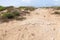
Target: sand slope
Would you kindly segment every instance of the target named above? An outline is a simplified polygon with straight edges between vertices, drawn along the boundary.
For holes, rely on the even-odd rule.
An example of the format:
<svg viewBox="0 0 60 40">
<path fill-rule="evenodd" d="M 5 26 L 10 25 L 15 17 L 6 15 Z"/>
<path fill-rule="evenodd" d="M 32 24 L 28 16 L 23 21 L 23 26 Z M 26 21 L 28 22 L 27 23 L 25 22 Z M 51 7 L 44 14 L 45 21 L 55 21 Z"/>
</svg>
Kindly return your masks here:
<svg viewBox="0 0 60 40">
<path fill-rule="evenodd" d="M 50 14 L 53 12 L 53 9 L 39 9 L 41 8 L 37 9 L 36 10 L 31 12 L 30 16 L 25 16 L 28 18 L 26 20 L 22 21 L 16 21 L 16 20 L 8 22 L 9 23 L 1 23 L 0 26 L 0 40 L 60 40 L 60 16 L 58 15 L 54 15 Z"/>
</svg>

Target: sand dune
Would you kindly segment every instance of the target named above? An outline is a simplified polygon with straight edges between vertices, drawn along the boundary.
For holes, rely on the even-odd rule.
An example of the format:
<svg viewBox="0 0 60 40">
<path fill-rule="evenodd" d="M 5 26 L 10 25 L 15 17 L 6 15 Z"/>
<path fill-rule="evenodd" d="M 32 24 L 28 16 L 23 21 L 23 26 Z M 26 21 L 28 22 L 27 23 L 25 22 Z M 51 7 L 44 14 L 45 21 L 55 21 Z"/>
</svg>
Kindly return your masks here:
<svg viewBox="0 0 60 40">
<path fill-rule="evenodd" d="M 36 9 L 36 10 L 31 12 L 29 16 L 27 14 L 26 18 L 27 16 L 27 19 L 23 21 L 18 21 L 14 20 L 7 23 L 1 23 L 0 26 L 0 40 L 60 40 L 60 16 L 56 15 L 52 15 L 53 11 L 54 13 L 53 9 L 45 9 L 40 8 Z"/>
</svg>

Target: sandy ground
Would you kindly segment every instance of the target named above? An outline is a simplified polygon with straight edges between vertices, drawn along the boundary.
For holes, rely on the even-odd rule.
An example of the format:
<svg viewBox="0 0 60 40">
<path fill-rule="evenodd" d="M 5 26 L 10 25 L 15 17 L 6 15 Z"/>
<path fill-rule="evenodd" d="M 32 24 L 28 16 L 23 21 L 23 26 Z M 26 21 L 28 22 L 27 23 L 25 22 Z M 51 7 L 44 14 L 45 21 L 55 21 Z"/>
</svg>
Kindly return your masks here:
<svg viewBox="0 0 60 40">
<path fill-rule="evenodd" d="M 26 15 L 27 19 L 23 21 L 16 21 L 16 20 L 8 22 L 9 23 L 0 23 L 0 40 L 60 40 L 60 16 L 58 15 L 54 15 L 50 13 L 53 13 L 53 9 L 39 9 L 41 8 L 34 10 L 36 11 L 30 12 L 32 13 L 28 16 L 27 17 Z"/>
</svg>

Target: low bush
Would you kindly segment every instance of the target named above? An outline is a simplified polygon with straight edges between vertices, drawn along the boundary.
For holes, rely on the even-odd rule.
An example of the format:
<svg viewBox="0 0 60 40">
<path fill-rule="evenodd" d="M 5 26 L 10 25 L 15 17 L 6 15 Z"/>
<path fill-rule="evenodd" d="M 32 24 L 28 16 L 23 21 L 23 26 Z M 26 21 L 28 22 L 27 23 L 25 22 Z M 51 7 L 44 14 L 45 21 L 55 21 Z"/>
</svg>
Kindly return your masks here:
<svg viewBox="0 0 60 40">
<path fill-rule="evenodd" d="M 32 11 L 36 9 L 35 7 L 24 6 L 20 6 L 22 7 L 19 7 L 19 9 L 23 9 Z"/>
<path fill-rule="evenodd" d="M 14 15 L 11 13 L 4 13 L 3 15 L 2 13 L 2 18 L 5 19 L 10 19 L 14 18 Z"/>
<path fill-rule="evenodd" d="M 11 12 L 3 13 L 1 16 L 2 18 L 7 19 L 11 19 L 17 17 L 15 16 L 20 16 L 20 13 L 16 11 L 12 12 L 11 14 Z"/>
<path fill-rule="evenodd" d="M 16 20 L 21 20 L 21 21 L 27 18 L 25 17 L 21 16 L 19 17 L 15 17 Z"/>
<path fill-rule="evenodd" d="M 25 8 L 25 10 L 29 10 L 32 11 L 36 9 L 31 7 L 29 8 Z"/>
<path fill-rule="evenodd" d="M 60 7 L 56 7 L 56 10 L 60 10 Z"/>
<path fill-rule="evenodd" d="M 55 11 L 54 14 L 60 14 L 60 12 Z"/>
<path fill-rule="evenodd" d="M 12 13 L 15 15 L 13 16 L 20 16 L 20 13 L 16 11 Z"/>
<path fill-rule="evenodd" d="M 0 11 L 3 11 L 5 8 L 6 7 L 0 6 Z"/>
</svg>

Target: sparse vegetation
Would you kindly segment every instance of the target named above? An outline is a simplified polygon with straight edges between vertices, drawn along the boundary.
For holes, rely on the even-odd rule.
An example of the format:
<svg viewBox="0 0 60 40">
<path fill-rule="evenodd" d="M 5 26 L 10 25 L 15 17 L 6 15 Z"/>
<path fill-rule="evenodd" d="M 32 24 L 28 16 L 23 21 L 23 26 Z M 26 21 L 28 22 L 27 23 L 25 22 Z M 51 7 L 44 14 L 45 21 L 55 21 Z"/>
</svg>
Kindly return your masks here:
<svg viewBox="0 0 60 40">
<path fill-rule="evenodd" d="M 20 16 L 20 13 L 16 11 L 12 13 L 15 15 L 13 16 Z"/>
<path fill-rule="evenodd" d="M 60 15 L 60 12 L 56 11 L 53 13 L 56 14 Z"/>
<path fill-rule="evenodd" d="M 16 12 L 11 13 L 9 12 L 7 13 L 3 13 L 1 16 L 2 18 L 7 19 L 11 19 L 17 17 L 15 16 L 20 16 L 20 13 Z"/>
<path fill-rule="evenodd" d="M 49 7 L 39 7 L 42 8 L 47 8 L 45 9 L 51 8 L 56 10 L 60 10 L 60 6 L 51 6 Z"/>
<path fill-rule="evenodd" d="M 17 19 L 15 20 L 20 20 L 27 19 L 25 18 L 22 16 L 21 16 L 19 12 L 16 11 L 14 12 L 11 13 L 11 12 L 4 13 L 0 15 L 1 18 L 0 19 L 1 20 L 4 22 L 6 22 L 10 20 Z"/>
<path fill-rule="evenodd" d="M 28 10 L 32 11 L 36 9 L 35 7 L 30 7 L 26 6 L 22 6 L 18 8 L 21 9 Z"/>
<path fill-rule="evenodd" d="M 0 11 L 3 11 L 5 8 L 6 7 L 0 6 Z"/>
<path fill-rule="evenodd" d="M 60 10 L 60 7 L 55 8 L 58 10 Z"/>
<path fill-rule="evenodd" d="M 2 13 L 2 18 L 5 19 L 10 19 L 14 18 L 14 15 L 11 13 L 4 13 L 3 15 Z"/>
<path fill-rule="evenodd" d="M 0 12 L 1 10 L 0 16 L 0 20 L 3 19 L 1 20 L 6 19 L 9 20 L 7 19 L 11 20 L 9 19 L 16 19 L 18 20 L 27 19 L 23 17 L 24 15 L 29 14 L 30 14 L 30 11 L 33 11 L 37 8 L 34 7 L 28 6 L 21 6 L 17 8 L 16 8 L 13 6 L 6 7 L 0 6 Z M 53 8 L 55 10 L 60 10 L 60 7 L 40 7 L 43 8 L 48 8 L 46 9 L 50 8 Z M 56 11 L 52 14 L 60 14 L 60 12 Z M 6 8 L 6 10 L 8 11 L 4 12 Z M 38 14 L 37 12 L 36 14 Z M 22 9 L 22 10 L 21 11 L 21 9 Z M 5 20 L 5 21 L 6 21 L 7 20 Z"/>
</svg>

